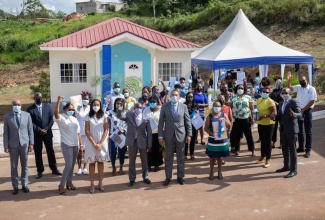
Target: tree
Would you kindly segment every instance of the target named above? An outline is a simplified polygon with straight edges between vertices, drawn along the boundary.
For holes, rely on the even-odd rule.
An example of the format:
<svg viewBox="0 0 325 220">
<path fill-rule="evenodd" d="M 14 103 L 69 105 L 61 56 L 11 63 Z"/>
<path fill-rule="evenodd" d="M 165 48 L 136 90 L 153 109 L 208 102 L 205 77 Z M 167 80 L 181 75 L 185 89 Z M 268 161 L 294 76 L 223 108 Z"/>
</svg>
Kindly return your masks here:
<svg viewBox="0 0 325 220">
<path fill-rule="evenodd" d="M 49 74 L 45 72 L 41 72 L 41 77 L 37 86 L 33 85 L 30 86 L 31 92 L 32 90 L 31 94 L 33 95 L 37 92 L 43 93 L 42 94 L 42 95 L 44 102 L 49 102 L 50 100 L 50 76 Z"/>
<path fill-rule="evenodd" d="M 59 12 L 53 14 L 53 17 L 58 19 L 62 19 L 66 17 L 68 15 L 66 13 L 60 10 L 61 11 L 57 11 Z"/>
<path fill-rule="evenodd" d="M 43 5 L 40 1 L 41 0 L 27 0 L 27 1 L 24 5 L 22 13 L 24 15 L 30 16 L 31 17 L 35 17 L 39 16 L 41 17 L 48 16 L 49 12 Z"/>
</svg>

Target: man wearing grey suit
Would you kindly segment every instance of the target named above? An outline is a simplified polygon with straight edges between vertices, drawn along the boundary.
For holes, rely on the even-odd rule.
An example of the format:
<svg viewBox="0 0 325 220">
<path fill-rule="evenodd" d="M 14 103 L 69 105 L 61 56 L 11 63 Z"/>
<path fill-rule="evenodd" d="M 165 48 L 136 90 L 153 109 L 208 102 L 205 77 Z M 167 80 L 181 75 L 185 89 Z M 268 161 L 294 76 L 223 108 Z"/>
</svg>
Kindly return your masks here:
<svg viewBox="0 0 325 220">
<path fill-rule="evenodd" d="M 296 144 L 298 136 L 299 131 L 298 118 L 301 117 L 301 110 L 297 101 L 291 98 L 290 93 L 290 89 L 285 87 L 282 91 L 281 96 L 283 99 L 283 101 L 279 103 L 279 111 L 277 117 L 280 123 L 280 140 L 282 147 L 282 151 L 284 159 L 284 167 L 280 169 L 276 170 L 276 172 L 283 172 L 290 171 L 284 178 L 289 178 L 293 177 L 297 175 L 297 161 Z"/>
<path fill-rule="evenodd" d="M 158 131 L 159 143 L 163 146 L 165 142 L 165 172 L 166 178 L 163 184 L 165 186 L 169 185 L 172 175 L 173 164 L 174 150 L 176 147 L 177 165 L 177 180 L 179 184 L 183 185 L 184 183 L 185 168 L 184 155 L 185 141 L 189 144 L 191 140 L 192 132 L 192 127 L 191 122 L 188 111 L 187 106 L 179 102 L 178 102 L 180 95 L 177 90 L 172 90 L 170 97 L 170 102 L 165 103 L 161 108 L 160 117 L 158 127 Z"/>
<path fill-rule="evenodd" d="M 13 195 L 18 194 L 18 172 L 17 168 L 18 164 L 18 160 L 20 157 L 21 168 L 22 166 L 21 176 L 22 188 L 23 192 L 27 193 L 29 192 L 28 183 L 28 152 L 32 152 L 34 141 L 33 130 L 33 126 L 30 114 L 24 111 L 21 111 L 21 104 L 20 100 L 16 99 L 12 101 L 13 112 L 9 113 L 4 116 L 4 124 L 3 143 L 5 150 L 5 152 L 10 154 L 11 172 L 11 177 L 13 189 Z"/>
<path fill-rule="evenodd" d="M 127 112 L 126 117 L 122 118 L 121 111 L 116 112 L 119 119 L 126 121 L 127 125 L 126 141 L 125 145 L 129 147 L 129 179 L 130 181 L 128 185 L 131 187 L 134 185 L 136 177 L 136 167 L 135 165 L 137 153 L 139 150 L 141 159 L 142 169 L 142 173 L 143 181 L 147 184 L 151 184 L 151 182 L 148 178 L 148 165 L 147 152 L 151 152 L 152 142 L 152 133 L 150 123 L 149 121 L 143 121 L 142 116 L 142 103 L 136 103 L 134 109 L 136 110 L 133 112 Z"/>
</svg>

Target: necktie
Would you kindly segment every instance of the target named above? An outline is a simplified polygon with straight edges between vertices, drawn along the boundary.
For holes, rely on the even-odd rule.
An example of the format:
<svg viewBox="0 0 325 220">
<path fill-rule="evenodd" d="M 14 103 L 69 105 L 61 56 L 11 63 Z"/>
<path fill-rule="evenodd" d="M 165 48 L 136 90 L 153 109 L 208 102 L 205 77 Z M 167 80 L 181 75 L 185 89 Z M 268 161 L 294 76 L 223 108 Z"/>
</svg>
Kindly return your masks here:
<svg viewBox="0 0 325 220">
<path fill-rule="evenodd" d="M 176 119 L 177 115 L 176 103 L 175 105 L 171 105 L 173 106 L 172 111 L 173 116 L 174 120 Z"/>
<path fill-rule="evenodd" d="M 282 112 L 284 113 L 286 105 L 287 105 L 287 101 L 284 101 L 282 108 Z"/>
<path fill-rule="evenodd" d="M 41 119 L 42 117 L 42 109 L 41 108 L 43 107 L 39 106 L 38 108 Z"/>
<path fill-rule="evenodd" d="M 16 122 L 18 126 L 19 129 L 20 126 L 20 117 L 17 113 L 16 116 Z"/>
</svg>

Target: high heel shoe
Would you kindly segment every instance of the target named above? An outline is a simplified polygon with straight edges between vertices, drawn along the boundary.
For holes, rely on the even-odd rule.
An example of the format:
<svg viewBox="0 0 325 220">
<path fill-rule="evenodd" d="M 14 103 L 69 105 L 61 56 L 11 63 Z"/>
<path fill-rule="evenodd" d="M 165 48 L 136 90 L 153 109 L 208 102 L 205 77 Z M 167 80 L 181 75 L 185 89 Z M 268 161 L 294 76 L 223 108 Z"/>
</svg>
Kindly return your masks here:
<svg viewBox="0 0 325 220">
<path fill-rule="evenodd" d="M 66 183 L 66 188 L 69 190 L 76 190 L 77 189 L 72 183 L 71 181 L 70 183 Z"/>
<path fill-rule="evenodd" d="M 98 187 L 99 191 L 104 192 L 104 188 L 103 185 L 99 185 L 98 183 Z"/>
<path fill-rule="evenodd" d="M 90 193 L 93 194 L 95 193 L 95 187 L 93 186 L 91 186 L 89 190 Z"/>
<path fill-rule="evenodd" d="M 61 187 L 60 184 L 58 188 L 60 195 L 67 195 L 64 189 L 64 187 Z"/>
</svg>

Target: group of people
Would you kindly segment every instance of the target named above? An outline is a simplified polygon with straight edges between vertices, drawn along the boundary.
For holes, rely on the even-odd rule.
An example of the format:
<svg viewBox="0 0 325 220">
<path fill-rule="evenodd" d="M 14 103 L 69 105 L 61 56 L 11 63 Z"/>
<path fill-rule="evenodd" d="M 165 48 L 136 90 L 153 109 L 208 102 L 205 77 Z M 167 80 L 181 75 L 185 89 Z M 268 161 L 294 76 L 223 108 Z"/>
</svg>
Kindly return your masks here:
<svg viewBox="0 0 325 220">
<path fill-rule="evenodd" d="M 136 168 L 135 163 L 138 151 L 141 159 L 143 183 L 151 184 L 148 174 L 149 171 L 159 171 L 161 165 L 165 163 L 165 177 L 164 186 L 169 185 L 172 178 L 173 161 L 175 151 L 177 160 L 177 180 L 179 184 L 184 185 L 185 167 L 185 160 L 190 149 L 190 159 L 195 160 L 194 152 L 199 133 L 201 137 L 201 144 L 205 145 L 203 138 L 205 131 L 209 136 L 206 146 L 206 153 L 210 159 L 210 170 L 209 179 L 214 180 L 214 165 L 218 166 L 218 179 L 223 179 L 222 166 L 225 162 L 223 158 L 228 157 L 230 145 L 235 156 L 239 156 L 241 136 L 245 135 L 249 151 L 255 157 L 255 146 L 252 134 L 251 127 L 254 123 L 258 123 L 258 131 L 261 144 L 261 157 L 255 163 L 264 163 L 265 169 L 270 166 L 272 149 L 275 145 L 278 123 L 280 127 L 280 139 L 284 160 L 284 166 L 275 172 L 282 172 L 291 171 L 284 177 L 294 177 L 297 173 L 297 152 L 305 151 L 305 157 L 310 157 L 311 143 L 312 109 L 317 97 L 315 89 L 310 85 L 305 77 L 300 78 L 300 85 L 291 86 L 291 73 L 288 73 L 288 88 L 282 88 L 282 78 L 278 76 L 274 79 L 275 83 L 275 89 L 270 86 L 271 82 L 269 78 L 264 77 L 259 84 L 260 96 L 256 101 L 247 94 L 247 84 L 240 84 L 230 89 L 226 81 L 221 83 L 220 93 L 212 105 L 211 113 L 206 116 L 205 109 L 210 105 L 201 82 L 196 82 L 195 91 L 185 89 L 185 78 L 180 78 L 180 83 L 175 85 L 174 90 L 169 91 L 163 83 L 163 91 L 159 92 L 158 86 L 149 86 L 143 88 L 141 97 L 137 100 L 131 97 L 126 87 L 120 94 L 120 83 L 114 83 L 113 92 L 105 98 L 104 104 L 98 99 L 91 99 L 91 94 L 82 92 L 82 106 L 74 106 L 70 103 L 64 104 L 62 114 L 60 108 L 63 97 L 59 96 L 55 105 L 54 113 L 49 105 L 42 102 L 42 94 L 36 92 L 34 96 L 35 104 L 29 107 L 26 112 L 22 111 L 20 100 L 16 99 L 12 102 L 13 112 L 6 114 L 4 120 L 4 142 L 5 152 L 10 154 L 13 194 L 18 194 L 18 158 L 20 157 L 22 169 L 21 179 L 22 183 L 22 189 L 25 193 L 29 192 L 28 185 L 28 153 L 34 149 L 37 171 L 36 179 L 41 178 L 44 170 L 42 159 L 42 147 L 44 142 L 47 152 L 49 164 L 53 174 L 62 176 L 58 189 L 60 194 L 66 195 L 66 189 L 73 190 L 77 188 L 72 184 L 75 162 L 79 163 L 77 175 L 89 174 L 90 182 L 89 192 L 93 194 L 97 190 L 104 191 L 103 182 L 104 162 L 112 162 L 112 176 L 125 174 L 123 167 L 127 150 L 129 154 L 128 186 L 132 187 L 135 183 L 136 177 Z M 55 121 L 59 126 L 61 140 L 61 149 L 66 164 L 62 175 L 57 168 L 53 146 L 51 127 Z M 200 116 L 205 123 L 201 128 L 196 129 L 191 121 Z M 98 184 L 95 188 L 95 168 L 97 162 Z M 297 92 L 297 99 L 291 99 L 291 91 Z M 117 173 L 116 161 L 118 157 L 120 167 Z M 299 139 L 299 147 L 296 152 L 296 144 Z M 304 138 L 305 131 L 306 143 Z"/>
</svg>

